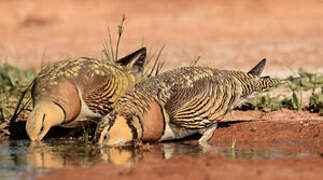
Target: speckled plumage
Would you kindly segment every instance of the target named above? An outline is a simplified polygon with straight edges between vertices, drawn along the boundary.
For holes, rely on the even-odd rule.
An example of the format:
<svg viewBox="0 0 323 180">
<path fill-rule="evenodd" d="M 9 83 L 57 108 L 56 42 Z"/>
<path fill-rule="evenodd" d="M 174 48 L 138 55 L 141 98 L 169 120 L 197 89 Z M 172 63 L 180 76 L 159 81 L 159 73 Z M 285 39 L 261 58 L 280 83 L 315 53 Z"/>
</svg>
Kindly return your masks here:
<svg viewBox="0 0 323 180">
<path fill-rule="evenodd" d="M 142 68 L 146 55 L 146 48 L 141 48 L 133 53 L 115 62 L 110 62 L 89 58 L 79 58 L 71 60 L 63 61 L 54 64 L 42 70 L 34 81 L 31 93 L 33 101 L 34 109 L 27 121 L 26 129 L 30 137 L 39 136 L 36 128 L 42 133 L 42 125 L 48 121 L 55 121 L 54 117 L 50 120 L 46 120 L 48 115 L 55 116 L 56 113 L 64 112 L 64 121 L 59 121 L 57 125 L 65 127 L 75 127 L 80 126 L 81 121 L 85 122 L 91 120 L 96 120 L 111 111 L 118 97 L 124 94 L 131 89 L 138 80 L 138 74 L 141 74 Z M 47 112 L 56 109 L 55 112 Z M 33 131 L 37 132 L 31 135 Z"/>
<path fill-rule="evenodd" d="M 128 90 L 128 88 L 134 85 L 135 81 L 134 77 L 129 75 L 124 69 L 123 67 L 111 64 L 108 64 L 100 60 L 87 58 L 78 58 L 78 59 L 62 62 L 60 62 L 41 71 L 38 76 L 33 87 L 32 92 L 35 104 L 39 98 L 40 99 L 44 97 L 53 96 L 53 99 L 59 98 L 55 92 L 57 92 L 58 84 L 62 81 L 69 81 L 73 83 L 79 94 L 87 105 L 88 105 L 89 109 L 96 113 L 103 115 L 111 111 L 114 104 L 117 98 Z"/>
<path fill-rule="evenodd" d="M 127 123 L 132 130 L 133 136 L 138 138 L 156 141 L 181 138 L 197 132 L 203 134 L 209 129 L 215 129 L 216 123 L 224 118 L 224 116 L 243 100 L 254 93 L 262 91 L 270 87 L 280 84 L 280 80 L 275 80 L 268 77 L 261 77 L 259 76 L 263 69 L 266 61 L 262 60 L 257 66 L 247 73 L 239 71 L 233 71 L 221 70 L 205 67 L 184 67 L 168 71 L 141 83 L 137 84 L 133 90 L 120 98 L 117 103 L 113 112 L 104 117 L 97 128 L 96 136 L 100 143 L 104 142 L 102 134 L 109 135 L 109 128 L 114 125 L 118 117 L 122 117 L 127 120 Z M 162 132 L 158 138 L 149 138 L 146 131 L 155 131 L 159 127 L 151 125 L 155 120 L 157 116 L 153 115 L 147 116 L 156 102 L 158 105 L 157 109 L 161 112 L 164 125 Z M 146 129 L 147 122 L 150 125 Z"/>
</svg>

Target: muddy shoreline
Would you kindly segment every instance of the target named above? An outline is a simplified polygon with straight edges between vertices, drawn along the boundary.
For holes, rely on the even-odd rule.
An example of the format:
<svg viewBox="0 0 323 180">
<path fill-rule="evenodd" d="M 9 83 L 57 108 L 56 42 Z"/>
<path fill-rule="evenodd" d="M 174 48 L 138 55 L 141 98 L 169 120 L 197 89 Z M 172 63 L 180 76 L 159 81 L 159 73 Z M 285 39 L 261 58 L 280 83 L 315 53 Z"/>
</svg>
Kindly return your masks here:
<svg viewBox="0 0 323 180">
<path fill-rule="evenodd" d="M 234 155 L 212 150 L 198 157 L 178 153 L 178 155 L 171 156 L 156 150 L 152 149 L 146 144 L 146 149 L 136 161 L 126 161 L 128 156 L 119 154 L 121 159 L 114 159 L 108 163 L 102 163 L 86 168 L 79 167 L 74 165 L 69 165 L 62 169 L 54 170 L 47 175 L 38 179 L 86 179 L 90 178 L 101 179 L 105 178 L 114 179 L 216 179 L 220 178 L 231 179 L 297 179 L 321 179 L 323 176 L 322 168 L 323 160 L 323 133 L 321 132 L 323 128 L 323 117 L 316 114 L 305 112 L 297 112 L 284 110 L 263 115 L 258 111 L 235 111 L 231 117 L 219 126 L 210 142 L 211 146 L 219 148 L 232 146 L 232 139 L 235 138 L 236 142 L 235 148 L 241 150 L 245 149 L 249 151 L 251 150 L 250 155 L 245 153 L 240 155 L 238 150 Z M 284 150 L 284 155 L 274 157 L 269 151 L 268 157 L 257 155 L 263 153 L 258 150 L 274 149 Z M 192 140 L 180 143 L 194 144 L 197 140 Z M 277 119 L 277 114 L 281 115 L 287 119 L 281 120 Z"/>
</svg>

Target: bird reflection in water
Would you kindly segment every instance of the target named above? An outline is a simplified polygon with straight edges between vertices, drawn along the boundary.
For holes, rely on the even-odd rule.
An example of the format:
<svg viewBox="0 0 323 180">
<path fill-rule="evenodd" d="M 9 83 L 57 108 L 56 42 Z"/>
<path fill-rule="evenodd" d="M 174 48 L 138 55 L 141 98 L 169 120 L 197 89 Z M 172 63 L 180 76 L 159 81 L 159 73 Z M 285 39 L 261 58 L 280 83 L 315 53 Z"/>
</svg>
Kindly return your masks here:
<svg viewBox="0 0 323 180">
<path fill-rule="evenodd" d="M 31 167 L 33 169 L 50 169 L 61 168 L 65 166 L 66 166 L 66 159 L 62 153 L 58 151 L 57 152 L 58 148 L 57 146 L 52 146 L 44 144 L 46 143 L 40 142 L 31 142 L 28 148 L 28 152 L 26 155 L 27 167 Z"/>
<path fill-rule="evenodd" d="M 38 142 L 32 142 L 25 140 L 13 140 L 5 141 L 0 144 L 0 166 L 2 171 L 0 171 L 0 177 L 7 177 L 19 179 L 22 178 L 28 178 L 33 179 L 39 175 L 46 174 L 51 170 L 68 166 L 73 166 L 88 167 L 100 163 L 111 163 L 117 165 L 132 165 L 141 160 L 158 160 L 167 159 L 179 155 L 187 155 L 197 157 L 203 157 L 206 153 L 199 145 L 186 143 L 167 143 L 145 144 L 142 146 L 134 148 L 117 148 L 101 147 L 72 140 L 52 139 L 54 140 L 48 139 L 46 141 Z"/>
<path fill-rule="evenodd" d="M 103 161 L 115 164 L 117 165 L 132 164 L 140 160 L 148 160 L 152 159 L 157 160 L 168 159 L 175 156 L 180 155 L 187 155 L 195 157 L 201 157 L 205 155 L 206 151 L 200 146 L 196 144 L 174 143 L 161 143 L 157 144 L 145 144 L 144 146 L 137 148 L 128 147 L 116 148 L 111 148 L 107 147 L 103 148 L 100 148 L 100 154 Z"/>
<path fill-rule="evenodd" d="M 198 157 L 205 155 L 205 151 L 199 145 L 179 143 L 146 144 L 141 147 L 116 148 L 89 146 L 73 142 L 67 142 L 59 143 L 58 141 L 54 143 L 34 142 L 30 143 L 24 158 L 26 159 L 25 165 L 27 169 L 44 169 L 44 170 L 60 168 L 70 165 L 85 167 L 93 165 L 100 162 L 112 163 L 118 165 L 132 164 L 140 160 L 159 159 L 167 159 L 179 155 L 188 155 Z M 18 155 L 23 157 L 23 154 Z"/>
</svg>

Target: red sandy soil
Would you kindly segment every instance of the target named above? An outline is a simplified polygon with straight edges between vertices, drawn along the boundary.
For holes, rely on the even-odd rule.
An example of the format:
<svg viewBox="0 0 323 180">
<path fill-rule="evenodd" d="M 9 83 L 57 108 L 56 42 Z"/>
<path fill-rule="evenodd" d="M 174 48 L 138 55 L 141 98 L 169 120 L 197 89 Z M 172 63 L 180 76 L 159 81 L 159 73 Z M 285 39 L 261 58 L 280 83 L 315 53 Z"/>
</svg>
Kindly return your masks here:
<svg viewBox="0 0 323 180">
<path fill-rule="evenodd" d="M 42 62 L 46 63 L 79 56 L 100 57 L 104 39 L 107 35 L 108 24 L 114 36 L 122 15 L 126 13 L 125 31 L 119 54 L 124 55 L 139 47 L 144 38 L 144 44 L 155 49 L 167 45 L 162 57 L 166 64 L 167 69 L 188 64 L 197 56 L 202 56 L 200 64 L 219 68 L 247 70 L 265 56 L 269 61 L 264 74 L 277 75 L 291 74 L 300 67 L 316 72 L 323 72 L 323 0 L 287 0 L 283 1 L 275 0 L 240 1 L 224 0 L 187 1 L 183 0 L 136 1 L 132 0 L 115 1 L 109 0 L 32 0 L 0 0 L 0 61 L 6 61 L 24 67 L 40 67 Z M 211 152 L 204 158 L 195 158 L 183 155 L 164 160 L 160 158 L 152 158 L 141 161 L 132 166 L 118 166 L 111 164 L 101 164 L 88 168 L 82 168 L 71 166 L 53 172 L 40 179 L 137 179 L 257 179 L 323 179 L 323 150 L 322 137 L 323 123 L 322 116 L 305 112 L 280 111 L 267 114 L 259 112 L 236 112 L 228 119 L 232 122 L 217 130 L 211 143 L 224 142 L 229 146 L 233 138 L 237 138 L 237 146 L 249 146 L 271 147 L 273 142 L 301 142 L 294 147 L 301 153 L 304 149 L 312 154 L 302 158 L 286 158 L 270 160 L 229 160 L 217 153 Z M 244 122 L 231 123 L 240 120 Z"/>
</svg>

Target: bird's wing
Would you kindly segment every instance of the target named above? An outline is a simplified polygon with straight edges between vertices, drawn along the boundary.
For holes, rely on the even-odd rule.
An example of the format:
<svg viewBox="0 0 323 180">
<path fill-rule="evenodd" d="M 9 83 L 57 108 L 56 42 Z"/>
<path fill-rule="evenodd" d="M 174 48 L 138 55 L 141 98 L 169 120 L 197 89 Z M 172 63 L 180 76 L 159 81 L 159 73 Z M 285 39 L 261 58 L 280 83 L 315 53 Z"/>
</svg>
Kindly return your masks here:
<svg viewBox="0 0 323 180">
<path fill-rule="evenodd" d="M 104 115 L 112 111 L 113 105 L 114 104 L 116 100 L 115 95 L 116 97 L 118 92 L 117 88 L 118 84 L 115 76 L 111 75 L 108 75 L 101 79 L 102 78 L 100 78 L 96 80 L 96 84 L 91 84 L 91 87 L 88 87 L 88 89 L 83 96 L 84 102 L 85 102 L 91 111 Z"/>
<path fill-rule="evenodd" d="M 224 116 L 231 107 L 234 101 L 238 98 L 234 94 L 235 90 L 235 86 L 226 79 L 220 77 L 214 76 L 212 77 L 206 77 L 193 82 L 188 86 L 176 86 L 171 89 L 171 96 L 167 103 L 165 104 L 165 108 L 170 118 L 170 122 L 177 125 L 181 127 L 192 128 L 202 128 L 207 127 L 213 124 L 217 121 L 223 119 Z"/>
</svg>

